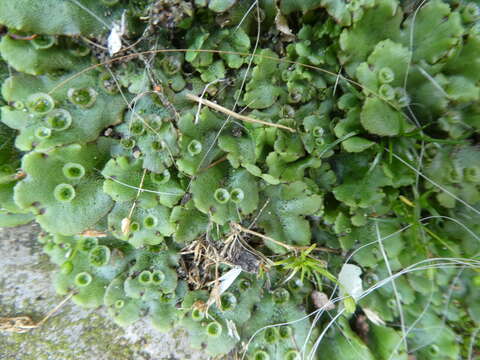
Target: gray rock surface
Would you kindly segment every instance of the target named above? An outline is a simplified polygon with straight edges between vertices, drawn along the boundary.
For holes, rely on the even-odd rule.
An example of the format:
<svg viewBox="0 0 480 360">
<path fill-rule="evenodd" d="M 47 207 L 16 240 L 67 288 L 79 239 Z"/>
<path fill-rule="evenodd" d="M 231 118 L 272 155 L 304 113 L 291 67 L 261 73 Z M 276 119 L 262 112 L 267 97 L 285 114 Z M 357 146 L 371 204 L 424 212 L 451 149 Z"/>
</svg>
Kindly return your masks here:
<svg viewBox="0 0 480 360">
<path fill-rule="evenodd" d="M 0 360 L 160 360 L 182 360 L 186 359 L 199 360 L 209 358 L 200 352 L 189 348 L 188 339 L 183 331 L 177 330 L 163 335 L 152 328 L 145 322 L 141 321 L 127 328 L 122 328 L 113 323 L 108 317 L 104 309 L 84 310 L 69 301 L 51 318 L 41 327 L 24 334 L 0 332 Z M 56 295 L 51 283 L 53 265 L 49 263 L 48 257 L 42 253 L 41 247 L 35 240 L 40 229 L 34 225 L 30 225 L 11 229 L 0 228 L 0 317 L 9 317 L 27 315 L 38 322 L 44 315 L 62 301 L 63 297 Z"/>
</svg>

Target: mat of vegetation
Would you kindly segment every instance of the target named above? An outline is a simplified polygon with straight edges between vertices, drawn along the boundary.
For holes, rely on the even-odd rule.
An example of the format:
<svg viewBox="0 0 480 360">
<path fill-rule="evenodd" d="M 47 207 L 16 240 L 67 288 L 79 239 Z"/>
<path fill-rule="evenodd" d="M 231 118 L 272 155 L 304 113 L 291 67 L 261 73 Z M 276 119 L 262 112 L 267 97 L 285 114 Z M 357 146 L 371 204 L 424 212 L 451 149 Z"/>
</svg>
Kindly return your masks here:
<svg viewBox="0 0 480 360">
<path fill-rule="evenodd" d="M 2 83 L 0 137 L 0 226 L 14 226 L 35 220 L 44 231 L 38 240 L 57 268 L 54 289 L 84 307 L 105 306 L 117 324 L 125 326 L 145 317 L 161 332 L 178 325 L 188 331 L 193 346 L 218 359 L 230 353 L 241 359 L 356 359 L 400 360 L 480 359 L 480 146 L 480 1 L 317 0 L 15 0 L 0 0 L 0 79 Z"/>
</svg>

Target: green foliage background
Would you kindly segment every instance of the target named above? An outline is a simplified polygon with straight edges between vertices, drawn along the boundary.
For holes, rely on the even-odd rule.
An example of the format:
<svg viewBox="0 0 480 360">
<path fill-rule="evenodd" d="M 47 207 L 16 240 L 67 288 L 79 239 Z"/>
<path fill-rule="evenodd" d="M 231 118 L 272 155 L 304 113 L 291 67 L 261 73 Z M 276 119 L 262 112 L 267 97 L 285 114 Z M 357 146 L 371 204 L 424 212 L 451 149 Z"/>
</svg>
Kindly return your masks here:
<svg viewBox="0 0 480 360">
<path fill-rule="evenodd" d="M 45 231 L 38 239 L 58 269 L 54 282 L 58 294 L 74 292 L 73 301 L 84 307 L 106 306 L 115 321 L 123 327 L 145 316 L 162 332 L 181 325 L 190 332 L 192 345 L 216 357 L 236 352 L 254 360 L 311 358 L 405 360 L 477 358 L 479 354 L 480 296 L 479 254 L 480 154 L 478 135 L 480 128 L 480 9 L 478 1 L 316 0 L 265 0 L 259 1 L 209 0 L 0 0 L 0 79 L 2 83 L 0 137 L 0 226 L 13 226 L 36 220 Z M 364 292 L 353 294 L 347 282 L 336 280 L 346 260 L 361 267 Z M 243 121 L 187 98 L 191 93 L 270 125 Z M 233 268 L 242 270 L 225 292 L 219 291 Z M 111 56 L 107 49 L 116 32 L 123 48 Z M 336 308 L 317 299 L 329 296 Z"/>
</svg>

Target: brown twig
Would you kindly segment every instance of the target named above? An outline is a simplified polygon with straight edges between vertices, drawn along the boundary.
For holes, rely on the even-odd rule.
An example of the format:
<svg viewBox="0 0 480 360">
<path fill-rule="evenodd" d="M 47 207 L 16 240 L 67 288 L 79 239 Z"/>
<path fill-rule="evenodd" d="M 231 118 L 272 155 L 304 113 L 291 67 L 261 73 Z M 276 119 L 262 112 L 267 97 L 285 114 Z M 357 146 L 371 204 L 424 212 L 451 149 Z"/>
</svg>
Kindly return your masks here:
<svg viewBox="0 0 480 360">
<path fill-rule="evenodd" d="M 263 239 L 274 243 L 285 248 L 290 251 L 302 251 L 311 248 L 307 246 L 297 246 L 286 244 L 277 240 L 255 231 L 242 227 L 240 224 L 234 223 L 231 225 L 236 228 L 240 231 L 259 237 Z M 314 250 L 338 254 L 341 253 L 341 250 L 324 247 L 315 247 Z"/>
<path fill-rule="evenodd" d="M 101 237 L 99 238 L 107 237 L 108 235 L 107 233 L 100 231 L 88 229 L 84 231 L 79 235 L 89 237 Z"/>
<path fill-rule="evenodd" d="M 17 34 L 9 33 L 8 36 L 13 39 L 16 40 L 22 40 L 27 41 L 35 39 L 37 36 L 38 38 L 38 34 L 34 34 L 29 36 L 22 36 Z"/>
<path fill-rule="evenodd" d="M 140 195 L 143 191 L 143 185 L 147 170 L 148 169 L 144 169 L 135 199 L 129 212 L 128 216 L 121 221 L 121 230 L 124 235 L 128 235 L 130 231 L 131 219 L 132 216 Z"/>
<path fill-rule="evenodd" d="M 193 52 L 244 56 L 252 56 L 256 58 L 265 59 L 287 64 L 297 65 L 309 69 L 315 70 L 339 78 L 352 84 L 372 94 L 397 110 L 405 119 L 409 120 L 408 116 L 404 114 L 398 105 L 382 96 L 374 90 L 363 85 L 359 82 L 348 78 L 342 75 L 317 66 L 287 59 L 283 59 L 258 53 L 250 53 L 235 51 L 230 51 L 214 49 L 186 49 L 177 48 L 173 49 L 162 49 L 148 50 L 140 52 L 117 57 L 108 60 L 104 62 L 92 65 L 85 68 L 60 82 L 47 92 L 48 94 L 52 94 L 60 88 L 64 86 L 69 82 L 85 73 L 100 67 L 108 65 L 114 62 L 121 61 L 149 54 L 166 53 L 173 53 L 177 52 L 184 53 L 189 53 Z"/>
<path fill-rule="evenodd" d="M 50 311 L 37 323 L 32 320 L 30 316 L 6 317 L 0 317 L 0 330 L 10 332 L 19 333 L 23 333 L 28 332 L 43 325 L 46 321 L 66 303 L 66 302 L 76 293 L 72 292 L 68 295 L 58 304 Z"/>
<path fill-rule="evenodd" d="M 205 171 L 225 161 L 226 159 L 227 161 L 227 156 L 225 156 L 208 165 L 207 167 L 200 169 L 200 173 L 202 171 Z"/>
<path fill-rule="evenodd" d="M 259 237 L 265 240 L 267 240 L 285 248 L 290 251 L 295 251 L 299 249 L 295 246 L 289 245 L 279 241 L 260 233 L 243 227 L 239 224 L 233 222 L 232 226 L 242 232 L 248 233 L 248 234 Z"/>
<path fill-rule="evenodd" d="M 193 94 L 189 93 L 186 95 L 187 99 L 200 103 L 213 109 L 221 112 L 227 115 L 242 121 L 261 124 L 268 126 L 280 128 L 292 132 L 296 132 L 296 130 L 294 129 L 280 124 L 272 123 L 256 119 L 243 115 L 234 112 L 220 105 L 206 99 L 201 98 Z"/>
</svg>

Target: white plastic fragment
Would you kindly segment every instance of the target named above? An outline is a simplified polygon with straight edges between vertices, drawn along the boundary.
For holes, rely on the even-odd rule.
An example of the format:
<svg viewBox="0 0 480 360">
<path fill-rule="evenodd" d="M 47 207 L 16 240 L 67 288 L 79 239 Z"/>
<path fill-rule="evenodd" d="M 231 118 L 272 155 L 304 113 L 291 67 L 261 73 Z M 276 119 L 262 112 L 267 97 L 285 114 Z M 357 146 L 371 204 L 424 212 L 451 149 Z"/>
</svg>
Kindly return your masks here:
<svg viewBox="0 0 480 360">
<path fill-rule="evenodd" d="M 338 277 L 338 281 L 341 285 L 340 292 L 340 296 L 344 296 L 346 293 L 356 300 L 360 297 L 363 292 L 362 280 L 361 277 L 362 271 L 360 267 L 356 265 L 350 264 L 344 264 L 340 272 Z"/>
<path fill-rule="evenodd" d="M 236 266 L 224 274 L 219 278 L 220 283 L 218 296 L 224 293 L 232 284 L 235 281 L 242 271 L 241 267 Z"/>
<path fill-rule="evenodd" d="M 122 47 L 122 43 L 121 39 L 125 32 L 125 11 L 122 15 L 121 19 L 120 24 L 116 23 L 114 23 L 111 31 L 108 37 L 108 41 L 107 43 L 109 54 L 111 57 L 120 51 Z"/>
</svg>

